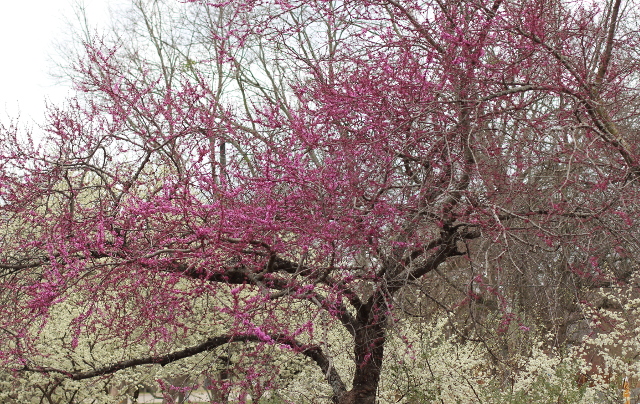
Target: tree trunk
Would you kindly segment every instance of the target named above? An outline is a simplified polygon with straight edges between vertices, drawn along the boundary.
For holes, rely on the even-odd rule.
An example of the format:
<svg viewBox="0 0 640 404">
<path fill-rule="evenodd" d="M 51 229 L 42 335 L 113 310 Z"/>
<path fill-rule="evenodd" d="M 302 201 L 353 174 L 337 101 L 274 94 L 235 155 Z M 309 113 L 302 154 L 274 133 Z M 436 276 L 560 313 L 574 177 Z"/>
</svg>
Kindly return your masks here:
<svg viewBox="0 0 640 404">
<path fill-rule="evenodd" d="M 348 392 L 340 397 L 338 404 L 375 404 L 381 372 L 384 350 L 386 327 L 386 313 L 384 308 L 378 305 L 367 304 L 359 311 L 358 316 L 364 326 L 356 330 L 354 341 L 354 348 L 356 369 L 353 380 L 353 388 Z"/>
</svg>

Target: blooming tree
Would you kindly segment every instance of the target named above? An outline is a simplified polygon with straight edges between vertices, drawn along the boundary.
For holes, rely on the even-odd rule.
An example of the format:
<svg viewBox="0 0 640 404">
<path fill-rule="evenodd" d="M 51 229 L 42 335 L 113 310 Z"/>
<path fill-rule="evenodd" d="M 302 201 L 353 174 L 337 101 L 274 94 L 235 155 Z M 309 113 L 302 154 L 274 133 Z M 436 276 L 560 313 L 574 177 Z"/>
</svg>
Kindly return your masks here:
<svg viewBox="0 0 640 404">
<path fill-rule="evenodd" d="M 637 21 L 631 3 L 554 0 L 501 1 L 395 0 L 296 1 L 231 1 L 218 4 L 196 1 L 183 5 L 183 20 L 162 13 L 159 3 L 128 29 L 152 33 L 148 47 L 119 38 L 92 36 L 71 66 L 78 95 L 65 106 L 50 109 L 43 142 L 28 141 L 15 126 L 4 126 L 0 135 L 0 329 L 3 334 L 0 357 L 6 368 L 84 380 L 147 364 L 169 364 L 229 346 L 240 347 L 246 358 L 241 385 L 255 396 L 274 387 L 266 365 L 274 347 L 307 358 L 319 368 L 337 404 L 375 402 L 390 331 L 416 295 L 408 292 L 423 282 L 455 285 L 459 302 L 492 305 L 501 313 L 500 330 L 519 322 L 514 308 L 527 305 L 526 296 L 544 297 L 559 287 L 575 301 L 584 287 L 616 284 L 630 279 L 638 251 L 635 220 L 640 170 L 637 147 Z M 60 304 L 74 307 L 63 338 L 67 350 L 77 350 L 85 336 L 122 350 L 108 362 L 49 364 L 40 344 L 42 329 Z M 322 335 L 323 324 L 342 329 L 352 366 L 338 370 L 335 363 L 336 350 Z M 213 389 L 229 390 L 230 378 L 211 377 Z M 161 18 L 169 19 L 169 32 L 155 28 Z M 521 290 L 532 283 L 538 295 Z"/>
</svg>

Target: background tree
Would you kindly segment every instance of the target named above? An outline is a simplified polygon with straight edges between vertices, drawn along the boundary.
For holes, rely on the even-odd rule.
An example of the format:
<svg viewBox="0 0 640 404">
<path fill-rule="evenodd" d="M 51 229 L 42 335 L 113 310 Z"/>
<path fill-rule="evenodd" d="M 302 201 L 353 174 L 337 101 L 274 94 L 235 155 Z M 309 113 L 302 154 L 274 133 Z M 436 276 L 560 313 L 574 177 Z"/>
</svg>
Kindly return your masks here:
<svg viewBox="0 0 640 404">
<path fill-rule="evenodd" d="M 461 340 L 493 336 L 537 318 L 563 342 L 585 289 L 630 280 L 637 257 L 636 214 L 638 163 L 635 145 L 637 20 L 630 2 L 588 3 L 556 0 L 508 1 L 348 1 L 340 2 L 238 2 L 186 5 L 171 14 L 162 2 L 135 2 L 139 17 L 113 37 L 92 37 L 73 63 L 73 79 L 79 94 L 64 107 L 50 109 L 46 140 L 36 145 L 19 139 L 16 128 L 3 128 L 0 150 L 1 238 L 3 361 L 9 368 L 58 374 L 76 380 L 96 377 L 143 364 L 167 364 L 230 345 L 242 345 L 246 367 L 243 387 L 256 397 L 273 386 L 264 367 L 274 345 L 306 357 L 318 366 L 338 403 L 374 403 L 391 330 L 404 313 L 419 308 L 415 297 L 421 293 L 442 308 L 463 302 L 472 309 L 452 323 Z M 40 358 L 38 329 L 61 303 L 76 306 L 66 343 L 72 351 L 83 334 L 124 347 L 119 359 L 106 363 L 72 363 L 67 367 L 45 366 Z M 328 322 L 349 337 L 351 366 L 338 372 L 319 326 Z M 502 355 L 492 354 L 498 361 L 512 349 L 504 339 Z"/>
</svg>

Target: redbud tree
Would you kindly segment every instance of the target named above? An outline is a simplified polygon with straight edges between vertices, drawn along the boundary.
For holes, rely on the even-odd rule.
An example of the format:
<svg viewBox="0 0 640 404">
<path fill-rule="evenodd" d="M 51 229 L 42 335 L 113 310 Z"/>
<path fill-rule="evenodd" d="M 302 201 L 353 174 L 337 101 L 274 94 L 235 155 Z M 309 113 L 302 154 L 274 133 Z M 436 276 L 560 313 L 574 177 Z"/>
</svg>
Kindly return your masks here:
<svg viewBox="0 0 640 404">
<path fill-rule="evenodd" d="M 41 372 L 75 380 L 92 379 L 144 364 L 168 364 L 231 345 L 255 361 L 247 366 L 242 383 L 259 383 L 258 362 L 267 360 L 270 346 L 308 358 L 324 376 L 336 403 L 375 403 L 387 341 L 407 297 L 405 291 L 429 277 L 458 283 L 461 302 L 494 298 L 502 315 L 501 328 L 518 319 L 512 311 L 522 293 L 511 293 L 512 276 L 550 294 L 549 270 L 571 278 L 576 298 L 584 285 L 616 285 L 629 279 L 638 256 L 636 221 L 640 166 L 637 144 L 639 36 L 633 2 L 548 0 L 452 0 L 228 1 L 222 3 L 195 1 L 184 4 L 185 19 L 165 17 L 166 31 L 153 28 L 163 14 L 159 8 L 128 28 L 152 33 L 147 45 L 123 39 L 124 31 L 109 36 L 89 35 L 69 66 L 77 95 L 62 106 L 50 108 L 38 142 L 14 125 L 4 125 L 0 134 L 0 364 L 15 372 Z M 47 366 L 37 342 L 54 309 L 63 303 L 75 308 L 64 345 L 73 351 L 85 334 L 121 347 L 146 346 L 146 353 L 99 365 Z M 345 333 L 352 363 L 350 375 L 338 372 L 318 330 L 325 319 Z"/>
</svg>

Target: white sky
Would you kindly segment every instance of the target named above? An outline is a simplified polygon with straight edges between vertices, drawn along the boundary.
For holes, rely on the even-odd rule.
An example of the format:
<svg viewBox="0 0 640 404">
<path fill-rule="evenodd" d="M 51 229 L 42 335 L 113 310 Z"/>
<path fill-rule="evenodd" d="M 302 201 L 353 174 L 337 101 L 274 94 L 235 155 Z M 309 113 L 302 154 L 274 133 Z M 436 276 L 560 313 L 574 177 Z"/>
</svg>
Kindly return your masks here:
<svg viewBox="0 0 640 404">
<path fill-rule="evenodd" d="M 20 112 L 20 121 L 24 123 L 41 122 L 44 116 L 45 98 L 55 103 L 63 100 L 69 90 L 66 86 L 59 84 L 49 74 L 55 67 L 50 57 L 55 55 L 55 41 L 68 36 L 69 27 L 66 21 L 74 18 L 72 4 L 73 0 L 22 0 L 20 1 L 4 1 L 0 11 L 0 122 L 5 122 L 8 117 L 14 117 Z M 90 21 L 100 24 L 108 20 L 108 0 L 85 0 L 85 6 L 88 10 Z"/>
</svg>

